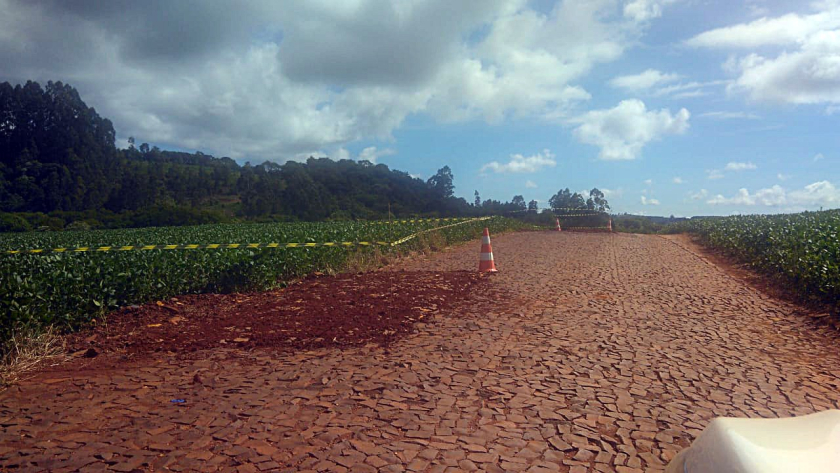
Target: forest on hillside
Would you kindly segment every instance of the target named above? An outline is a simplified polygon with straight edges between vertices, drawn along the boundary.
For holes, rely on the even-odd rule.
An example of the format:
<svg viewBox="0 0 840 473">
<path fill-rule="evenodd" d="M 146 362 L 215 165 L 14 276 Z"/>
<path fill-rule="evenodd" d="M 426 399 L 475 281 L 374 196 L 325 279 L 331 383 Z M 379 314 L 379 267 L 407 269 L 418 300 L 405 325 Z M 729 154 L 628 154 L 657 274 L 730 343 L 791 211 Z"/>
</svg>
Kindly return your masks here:
<svg viewBox="0 0 840 473">
<path fill-rule="evenodd" d="M 107 228 L 194 224 L 247 220 L 266 221 L 275 220 L 300 221 L 388 218 L 389 212 L 396 216 L 464 216 L 537 211 L 537 203 L 515 195 L 510 202 L 480 199 L 478 190 L 472 203 L 454 196 L 454 176 L 447 165 L 426 181 L 369 161 L 338 160 L 311 157 L 305 162 L 240 164 L 228 157 L 217 158 L 199 151 L 192 153 L 165 150 L 129 139 L 129 148 L 117 149 L 113 124 L 86 105 L 75 88 L 61 82 L 48 82 L 45 87 L 31 80 L 24 85 L 0 84 L 0 231 L 19 231 L 32 229 Z M 609 205 L 600 190 L 592 189 L 589 199 L 563 188 L 550 201 L 551 207 L 608 210 Z"/>
</svg>

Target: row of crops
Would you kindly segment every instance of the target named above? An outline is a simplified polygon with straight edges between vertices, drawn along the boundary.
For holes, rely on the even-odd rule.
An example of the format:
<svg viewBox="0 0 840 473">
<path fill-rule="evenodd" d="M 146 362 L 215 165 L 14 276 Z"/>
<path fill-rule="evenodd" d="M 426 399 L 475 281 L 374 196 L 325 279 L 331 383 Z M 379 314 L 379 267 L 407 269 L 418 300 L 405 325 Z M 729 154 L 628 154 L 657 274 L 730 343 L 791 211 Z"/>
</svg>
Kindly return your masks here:
<svg viewBox="0 0 840 473">
<path fill-rule="evenodd" d="M 816 298 L 835 304 L 840 308 L 840 210 L 777 215 L 755 215 L 692 219 L 669 226 L 668 232 L 688 232 L 698 235 L 702 242 L 708 246 L 722 250 L 754 268 L 781 279 L 803 297 Z"/>
<path fill-rule="evenodd" d="M 21 328 L 38 329 L 50 325 L 65 329 L 77 328 L 106 312 L 122 306 L 163 299 L 179 294 L 267 289 L 312 272 L 341 269 L 352 252 L 405 252 L 424 245 L 424 237 L 434 236 L 437 242 L 445 244 L 477 238 L 485 225 L 494 233 L 522 227 L 522 223 L 512 219 L 495 217 L 488 220 L 377 222 L 340 222 L 213 225 L 114 230 L 50 232 L 0 235 L 0 343 Z M 136 245 L 262 243 L 354 242 L 365 241 L 394 242 L 406 236 L 455 223 L 461 224 L 425 233 L 398 246 L 211 249 L 89 252 L 58 252 L 7 254 L 16 250 Z"/>
</svg>

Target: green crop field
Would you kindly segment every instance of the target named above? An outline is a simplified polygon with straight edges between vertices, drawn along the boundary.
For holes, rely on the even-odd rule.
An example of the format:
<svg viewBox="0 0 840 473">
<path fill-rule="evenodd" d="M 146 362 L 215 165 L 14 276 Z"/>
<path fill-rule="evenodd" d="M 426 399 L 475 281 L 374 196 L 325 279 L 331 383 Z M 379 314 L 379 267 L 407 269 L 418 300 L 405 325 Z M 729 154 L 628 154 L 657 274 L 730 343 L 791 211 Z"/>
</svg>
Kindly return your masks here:
<svg viewBox="0 0 840 473">
<path fill-rule="evenodd" d="M 167 298 L 178 294 L 268 289 L 314 271 L 341 270 L 349 254 L 356 252 L 404 252 L 424 245 L 425 236 L 434 235 L 437 242 L 447 244 L 477 238 L 486 225 L 493 233 L 523 227 L 518 220 L 495 217 L 488 220 L 466 220 L 395 222 L 343 222 L 213 225 L 92 231 L 72 231 L 14 234 L 0 234 L 0 313 L 0 343 L 17 330 L 24 328 L 37 330 L 47 326 L 74 329 L 117 307 Z M 18 250 L 135 245 L 263 243 L 352 242 L 368 241 L 393 242 L 415 233 L 452 224 L 456 225 L 426 233 L 396 246 L 372 246 L 293 248 L 185 249 L 169 250 L 58 252 L 8 254 Z"/>
<path fill-rule="evenodd" d="M 698 235 L 704 244 L 723 251 L 758 270 L 780 279 L 804 297 L 814 297 L 840 306 L 840 231 L 840 210 L 764 216 L 760 215 L 737 216 L 714 218 L 698 218 L 672 225 L 668 228 L 668 232 L 680 232 L 684 231 Z"/>
</svg>

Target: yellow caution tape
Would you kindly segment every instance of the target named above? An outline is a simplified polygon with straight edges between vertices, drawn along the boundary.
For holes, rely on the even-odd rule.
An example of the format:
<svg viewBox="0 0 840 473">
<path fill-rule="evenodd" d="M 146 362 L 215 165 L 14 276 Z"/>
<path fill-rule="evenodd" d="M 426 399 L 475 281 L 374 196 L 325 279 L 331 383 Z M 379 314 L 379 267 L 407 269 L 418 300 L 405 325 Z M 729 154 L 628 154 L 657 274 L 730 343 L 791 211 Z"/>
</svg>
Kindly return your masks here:
<svg viewBox="0 0 840 473">
<path fill-rule="evenodd" d="M 559 218 L 574 217 L 596 216 L 603 216 L 607 214 L 603 213 L 584 213 L 582 214 L 555 214 L 555 216 Z"/>
<path fill-rule="evenodd" d="M 474 218 L 452 224 L 434 228 L 430 229 L 423 230 L 407 236 L 399 240 L 392 242 L 390 246 L 396 246 L 404 243 L 422 234 L 447 228 L 468 223 L 487 220 L 493 217 L 482 217 L 480 218 Z"/>
<path fill-rule="evenodd" d="M 458 218 L 426 219 L 421 221 L 455 221 L 455 223 L 438 227 L 422 230 L 392 242 L 382 241 L 352 241 L 330 242 L 303 242 L 281 243 L 251 243 L 243 244 L 239 243 L 219 244 L 174 244 L 152 245 L 134 245 L 87 247 L 62 247 L 47 249 L 7 250 L 0 252 L 0 254 L 42 254 L 72 252 L 76 253 L 93 252 L 134 251 L 169 250 L 222 249 L 295 248 L 342 247 L 398 246 L 422 234 L 472 222 L 482 221 L 492 218 L 490 217 L 464 219 Z M 421 220 L 406 220 L 405 222 L 412 222 Z"/>
<path fill-rule="evenodd" d="M 366 223 L 375 224 L 397 224 L 414 223 L 437 222 L 457 221 L 470 219 L 466 217 L 452 217 L 450 218 L 436 218 L 414 219 L 397 219 L 389 220 L 371 221 Z"/>
<path fill-rule="evenodd" d="M 544 207 L 546 208 L 532 209 L 526 209 L 506 211 L 509 213 L 526 212 L 537 212 L 540 210 L 564 211 L 577 212 L 596 212 L 591 215 L 604 215 L 610 213 L 607 211 L 600 211 L 592 209 L 582 208 L 556 208 Z M 565 216 L 563 215 L 557 215 L 560 216 Z"/>
<path fill-rule="evenodd" d="M 8 250 L 1 252 L 7 254 L 39 254 L 73 252 L 79 253 L 86 252 L 146 251 L 151 250 L 180 250 L 209 249 L 248 249 L 271 248 L 302 248 L 325 247 L 380 246 L 392 246 L 390 242 L 380 241 L 356 241 L 354 242 L 316 242 L 294 243 L 256 243 L 240 244 L 236 243 L 230 244 L 180 244 L 154 245 L 82 247 L 63 247 L 48 249 Z"/>
<path fill-rule="evenodd" d="M 606 211 L 598 211 L 593 209 L 583 208 L 555 208 L 553 209 L 549 208 L 549 210 L 559 211 L 558 210 L 577 212 L 586 211 L 592 211 L 602 213 L 609 213 Z"/>
</svg>

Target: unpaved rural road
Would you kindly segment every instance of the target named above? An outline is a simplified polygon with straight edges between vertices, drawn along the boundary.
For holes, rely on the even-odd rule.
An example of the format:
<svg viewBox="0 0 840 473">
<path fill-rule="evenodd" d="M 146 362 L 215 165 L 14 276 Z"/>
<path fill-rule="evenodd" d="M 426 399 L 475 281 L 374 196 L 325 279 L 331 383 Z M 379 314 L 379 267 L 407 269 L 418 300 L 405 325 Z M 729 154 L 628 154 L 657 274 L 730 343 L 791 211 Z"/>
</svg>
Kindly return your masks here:
<svg viewBox="0 0 840 473">
<path fill-rule="evenodd" d="M 492 239 L 500 273 L 455 312 L 435 314 L 435 323 L 421 324 L 413 335 L 385 348 L 326 349 L 294 354 L 213 349 L 197 362 L 164 356 L 137 366 L 101 371 L 91 369 L 46 372 L 0 395 L 0 465 L 32 471 L 171 470 L 275 471 L 280 470 L 339 471 L 658 471 L 715 416 L 777 417 L 804 414 L 840 406 L 840 335 L 811 321 L 799 308 L 764 295 L 674 242 L 656 236 L 556 233 L 514 233 Z M 472 270 L 478 265 L 478 242 L 399 264 L 403 269 Z M 169 402 L 173 397 L 187 400 L 182 405 Z"/>
</svg>

